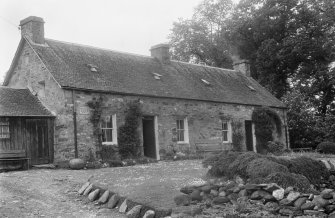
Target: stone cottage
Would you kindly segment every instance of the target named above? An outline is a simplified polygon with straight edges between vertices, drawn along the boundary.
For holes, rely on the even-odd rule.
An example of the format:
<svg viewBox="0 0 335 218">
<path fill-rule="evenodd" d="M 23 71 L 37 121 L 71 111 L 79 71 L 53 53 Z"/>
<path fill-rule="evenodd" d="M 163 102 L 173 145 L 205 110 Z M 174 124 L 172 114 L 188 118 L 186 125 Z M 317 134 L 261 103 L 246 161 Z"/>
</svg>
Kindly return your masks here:
<svg viewBox="0 0 335 218">
<path fill-rule="evenodd" d="M 22 38 L 3 85 L 13 88 L 28 88 L 55 117 L 54 126 L 54 158 L 56 162 L 70 159 L 77 153 L 82 157 L 87 157 L 88 153 L 96 150 L 94 141 L 93 126 L 90 120 L 92 110 L 87 106 L 88 102 L 101 97 L 103 100 L 101 126 L 103 145 L 117 146 L 118 142 L 117 135 L 118 127 L 124 123 L 124 116 L 127 109 L 127 104 L 132 101 L 138 101 L 142 104 L 143 118 L 139 130 L 141 134 L 142 153 L 146 156 L 158 159 L 172 150 L 176 151 L 193 152 L 211 147 L 220 150 L 237 147 L 242 150 L 256 151 L 256 140 L 251 116 L 255 108 L 265 106 L 272 108 L 278 115 L 281 121 L 280 132 L 283 134 L 277 134 L 276 139 L 288 147 L 288 141 L 286 113 L 286 106 L 273 96 L 263 87 L 250 77 L 249 69 L 245 62 L 235 63 L 235 70 L 223 69 L 171 60 L 169 54 L 169 47 L 166 43 L 151 47 L 151 56 L 145 56 L 48 39 L 44 37 L 44 22 L 42 18 L 32 16 L 20 21 Z"/>
</svg>

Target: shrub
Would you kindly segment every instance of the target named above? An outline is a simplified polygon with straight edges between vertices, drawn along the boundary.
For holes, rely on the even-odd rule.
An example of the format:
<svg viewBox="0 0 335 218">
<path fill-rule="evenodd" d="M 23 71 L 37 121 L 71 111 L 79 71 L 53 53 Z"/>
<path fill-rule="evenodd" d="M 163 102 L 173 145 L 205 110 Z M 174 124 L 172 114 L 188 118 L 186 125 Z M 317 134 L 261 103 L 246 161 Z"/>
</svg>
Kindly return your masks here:
<svg viewBox="0 0 335 218">
<path fill-rule="evenodd" d="M 234 161 L 230 163 L 229 168 L 230 177 L 234 177 L 234 176 L 238 175 L 245 179 L 249 177 L 248 176 L 246 170 L 249 163 L 253 160 L 262 157 L 262 155 L 252 152 L 246 152 L 237 156 L 235 160 Z"/>
<path fill-rule="evenodd" d="M 102 145 L 101 149 L 101 153 L 100 155 L 103 162 L 105 162 L 111 160 L 120 160 L 120 159 L 117 147 L 116 147 L 112 145 Z"/>
<path fill-rule="evenodd" d="M 290 160 L 291 159 L 277 157 L 271 156 L 267 156 L 266 158 L 271 161 L 285 166 L 289 169 L 292 164 Z"/>
<path fill-rule="evenodd" d="M 306 191 L 306 192 L 310 190 L 310 185 L 311 185 L 309 181 L 305 176 L 298 174 L 282 172 L 276 172 L 267 176 L 266 178 L 258 180 L 258 183 L 275 183 L 284 188 L 291 186 L 295 188 L 300 191 Z"/>
<path fill-rule="evenodd" d="M 328 180 L 329 176 L 329 172 L 325 165 L 321 162 L 321 161 L 306 157 L 298 157 L 296 158 L 290 160 L 290 161 L 292 165 L 289 167 L 289 171 L 292 173 L 300 174 L 304 176 L 314 185 L 318 187 L 326 180 Z"/>
<path fill-rule="evenodd" d="M 140 137 L 138 129 L 140 124 L 140 120 L 142 116 L 141 107 L 139 102 L 138 101 L 134 101 L 128 103 L 127 113 L 126 113 L 124 125 L 120 126 L 119 129 L 118 134 L 119 152 L 123 159 L 124 158 L 131 158 L 139 156 L 140 152 L 139 150 L 140 146 Z"/>
<path fill-rule="evenodd" d="M 268 152 L 273 154 L 276 155 L 281 155 L 284 151 L 285 147 L 282 143 L 273 141 L 269 141 L 267 144 L 267 150 Z"/>
<path fill-rule="evenodd" d="M 211 156 L 203 161 L 203 166 L 206 167 L 211 167 L 208 171 L 207 175 L 218 177 L 229 176 L 229 166 L 237 157 L 237 156 L 241 154 L 242 153 L 229 151 L 225 151 L 213 156 Z"/>
<path fill-rule="evenodd" d="M 326 142 L 322 142 L 317 145 L 317 150 L 322 153 L 331 154 L 335 154 L 335 143 L 327 141 Z"/>
<path fill-rule="evenodd" d="M 255 159 L 249 163 L 246 170 L 249 178 L 253 179 L 258 178 L 263 178 L 273 173 L 278 172 L 285 173 L 289 173 L 289 172 L 288 168 L 283 165 L 276 163 L 271 161 L 266 158 L 257 158 L 259 159 Z"/>
</svg>

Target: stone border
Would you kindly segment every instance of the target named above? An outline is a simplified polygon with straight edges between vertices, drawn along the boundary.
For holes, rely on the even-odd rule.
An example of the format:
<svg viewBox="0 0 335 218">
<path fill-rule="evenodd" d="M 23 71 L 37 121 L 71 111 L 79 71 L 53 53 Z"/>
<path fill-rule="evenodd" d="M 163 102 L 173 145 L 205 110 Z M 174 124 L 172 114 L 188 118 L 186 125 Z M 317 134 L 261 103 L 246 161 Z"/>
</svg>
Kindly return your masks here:
<svg viewBox="0 0 335 218">
<path fill-rule="evenodd" d="M 129 218 L 161 218 L 168 217 L 172 214 L 172 209 L 159 209 L 155 208 L 139 203 L 127 198 L 120 195 L 115 192 L 100 187 L 88 181 L 84 184 L 82 186 L 78 191 L 78 195 L 86 196 L 90 201 L 100 205 L 104 205 L 110 209 L 118 209 L 118 212 L 125 214 Z"/>
</svg>

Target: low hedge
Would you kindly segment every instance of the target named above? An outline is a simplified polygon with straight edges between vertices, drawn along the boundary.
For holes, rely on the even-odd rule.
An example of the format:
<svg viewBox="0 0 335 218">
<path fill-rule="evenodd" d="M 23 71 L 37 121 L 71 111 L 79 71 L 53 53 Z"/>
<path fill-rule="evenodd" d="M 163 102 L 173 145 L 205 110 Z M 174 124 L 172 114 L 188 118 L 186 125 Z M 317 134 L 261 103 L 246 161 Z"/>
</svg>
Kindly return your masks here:
<svg viewBox="0 0 335 218">
<path fill-rule="evenodd" d="M 248 165 L 246 171 L 250 179 L 263 178 L 264 178 L 273 173 L 289 173 L 289 169 L 285 166 L 271 161 L 266 158 L 259 158 L 251 161 Z"/>
<path fill-rule="evenodd" d="M 327 141 L 325 142 L 321 142 L 321 143 L 317 145 L 317 150 L 322 153 L 329 154 L 335 154 L 335 143 Z"/>
</svg>

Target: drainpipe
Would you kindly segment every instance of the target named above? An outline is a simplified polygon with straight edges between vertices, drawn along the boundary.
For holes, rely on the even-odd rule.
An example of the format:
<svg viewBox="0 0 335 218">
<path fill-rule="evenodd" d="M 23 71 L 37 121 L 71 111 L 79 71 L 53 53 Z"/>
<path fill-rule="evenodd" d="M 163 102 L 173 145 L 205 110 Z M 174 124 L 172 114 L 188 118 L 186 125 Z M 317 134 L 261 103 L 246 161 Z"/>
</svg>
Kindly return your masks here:
<svg viewBox="0 0 335 218">
<path fill-rule="evenodd" d="M 77 137 L 77 121 L 76 106 L 74 98 L 74 90 L 72 90 L 72 96 L 73 112 L 73 116 L 74 132 L 74 138 L 75 154 L 75 158 L 78 158 L 78 152 Z"/>
</svg>

